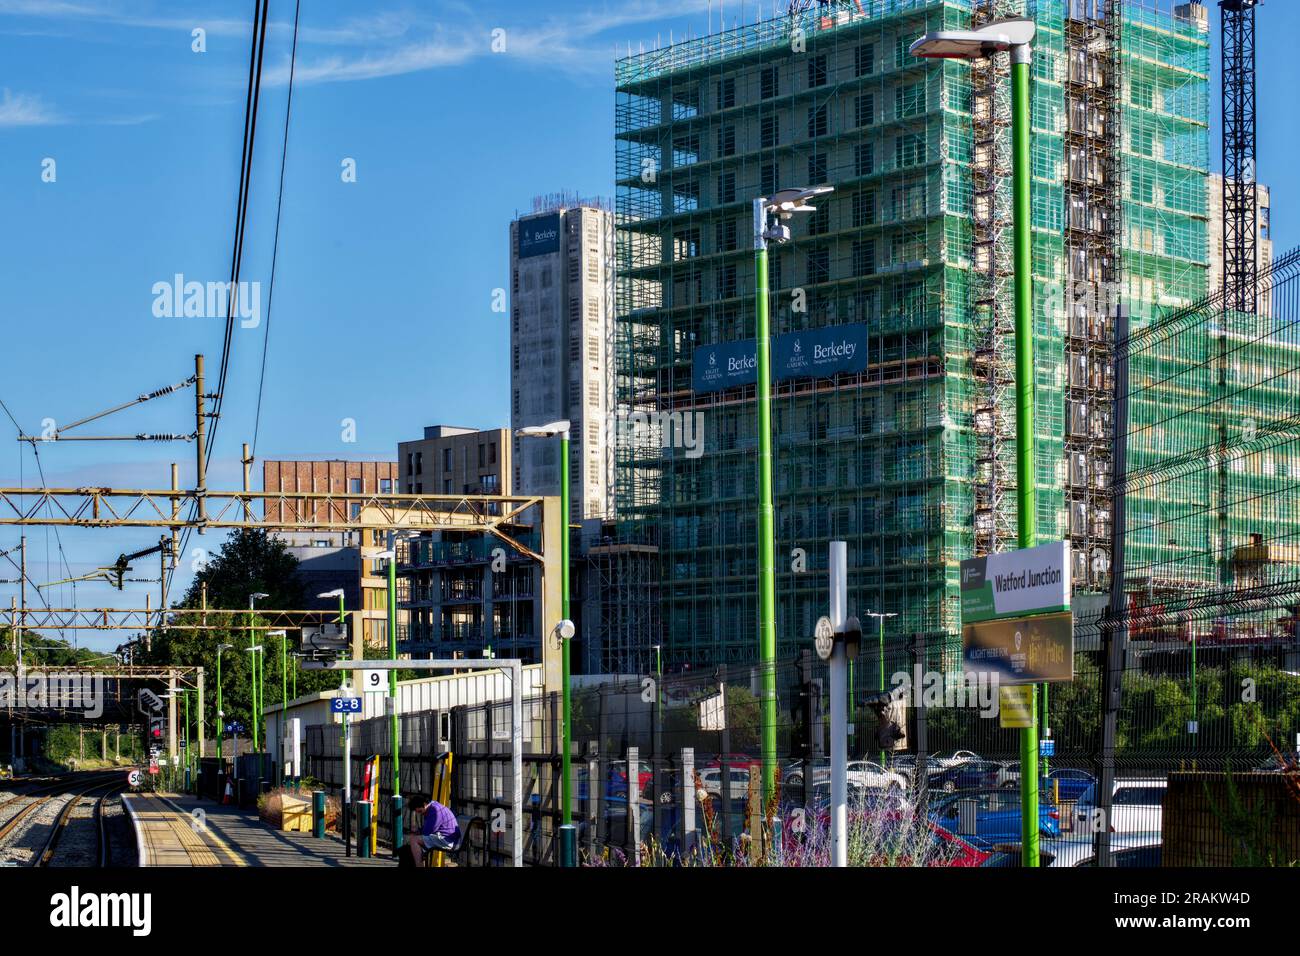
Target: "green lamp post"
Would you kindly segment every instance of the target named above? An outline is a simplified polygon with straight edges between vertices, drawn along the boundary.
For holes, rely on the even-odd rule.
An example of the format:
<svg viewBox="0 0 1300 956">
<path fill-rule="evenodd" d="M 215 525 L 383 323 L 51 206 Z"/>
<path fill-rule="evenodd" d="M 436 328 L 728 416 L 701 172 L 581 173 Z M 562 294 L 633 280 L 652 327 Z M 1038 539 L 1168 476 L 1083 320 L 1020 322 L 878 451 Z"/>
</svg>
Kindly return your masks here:
<svg viewBox="0 0 1300 956">
<path fill-rule="evenodd" d="M 773 498 L 771 420 L 771 348 L 769 324 L 769 244 L 789 241 L 791 231 L 786 223 L 796 214 L 816 211 L 807 200 L 832 192 L 832 187 L 823 185 L 804 189 L 785 189 L 770 197 L 758 197 L 753 202 L 753 239 L 755 258 L 756 296 L 757 424 L 759 449 L 758 552 L 758 646 L 761 687 L 762 779 L 764 807 L 768 805 L 775 793 L 777 704 L 776 671 L 774 505 Z"/>
<path fill-rule="evenodd" d="M 514 432 L 517 437 L 545 438 L 560 437 L 561 552 L 562 618 L 555 631 L 560 640 L 562 673 L 561 680 L 562 711 L 561 730 L 561 786 L 562 820 L 560 828 L 561 866 L 576 867 L 576 829 L 572 823 L 571 722 L 571 641 L 576 629 L 570 617 L 570 465 L 570 420 L 559 420 L 545 425 L 521 427 Z"/>
<path fill-rule="evenodd" d="M 1022 550 L 1036 545 L 1036 481 L 1034 457 L 1034 352 L 1032 302 L 1033 274 L 1031 235 L 1030 80 L 1035 23 L 1028 19 L 1012 19 L 991 23 L 978 30 L 935 31 L 927 34 L 911 44 L 910 51 L 918 57 L 974 60 L 1009 51 L 1011 63 L 1012 103 L 1014 301 L 1015 308 L 1016 426 L 1018 545 Z M 1031 726 L 1020 731 L 1022 866 L 1039 867 L 1038 725 L 1035 700 L 1030 701 Z"/>
</svg>

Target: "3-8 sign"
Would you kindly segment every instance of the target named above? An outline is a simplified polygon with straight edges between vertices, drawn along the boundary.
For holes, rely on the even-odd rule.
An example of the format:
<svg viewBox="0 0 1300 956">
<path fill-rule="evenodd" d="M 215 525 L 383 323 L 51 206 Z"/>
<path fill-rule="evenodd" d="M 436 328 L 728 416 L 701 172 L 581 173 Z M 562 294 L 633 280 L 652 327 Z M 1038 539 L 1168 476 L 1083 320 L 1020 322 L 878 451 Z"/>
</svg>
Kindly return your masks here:
<svg viewBox="0 0 1300 956">
<path fill-rule="evenodd" d="M 336 714 L 355 713 L 360 713 L 362 710 L 362 702 L 361 698 L 355 697 L 336 697 L 331 699 L 331 712 Z"/>
</svg>

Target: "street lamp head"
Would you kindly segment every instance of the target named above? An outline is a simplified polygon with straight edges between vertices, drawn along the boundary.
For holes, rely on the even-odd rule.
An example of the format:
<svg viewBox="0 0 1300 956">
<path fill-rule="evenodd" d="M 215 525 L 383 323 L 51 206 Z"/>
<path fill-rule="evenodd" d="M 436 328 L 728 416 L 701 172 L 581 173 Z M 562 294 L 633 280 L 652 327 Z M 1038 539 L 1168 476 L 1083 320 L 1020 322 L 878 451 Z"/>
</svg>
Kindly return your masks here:
<svg viewBox="0 0 1300 956">
<path fill-rule="evenodd" d="M 268 598 L 270 595 L 264 592 L 254 592 L 249 595 L 250 601 Z"/>
<path fill-rule="evenodd" d="M 286 637 L 286 631 L 283 629 L 275 629 L 273 630 L 269 630 L 265 632 L 266 636 L 276 636 L 282 638 Z"/>
<path fill-rule="evenodd" d="M 805 188 L 792 188 L 779 191 L 764 201 L 765 208 L 769 213 L 779 215 L 781 219 L 789 220 L 794 213 L 815 212 L 817 207 L 808 205 L 808 200 L 833 192 L 833 187 L 828 184 Z"/>
<path fill-rule="evenodd" d="M 257 644 L 245 649 L 246 652 L 253 653 L 260 652 L 263 650 L 263 646 L 261 644 Z"/>
<path fill-rule="evenodd" d="M 343 597 L 345 594 L 345 590 L 340 588 L 318 594 L 317 597 L 322 599 L 327 598 Z"/>
<path fill-rule="evenodd" d="M 576 632 L 574 622 L 568 619 L 562 619 L 556 625 L 554 630 L 557 637 L 560 641 L 571 640 Z"/>
<path fill-rule="evenodd" d="M 234 647 L 234 645 L 230 643 L 220 643 L 217 647 L 217 651 L 219 652 L 225 649 L 230 649 Z"/>
<path fill-rule="evenodd" d="M 909 50 L 913 55 L 922 58 L 975 60 L 1010 50 L 1016 62 L 1029 62 L 1030 45 L 1036 34 L 1036 24 L 1030 19 L 1009 19 L 990 23 L 977 30 L 945 30 L 929 32 L 911 44 Z"/>
<path fill-rule="evenodd" d="M 515 430 L 515 437 L 552 437 L 559 436 L 568 438 L 572 423 L 568 420 L 558 420 L 544 425 L 525 426 Z"/>
<path fill-rule="evenodd" d="M 391 561 L 395 559 L 395 551 L 390 549 L 381 551 L 368 555 L 369 559 L 381 559 Z"/>
</svg>

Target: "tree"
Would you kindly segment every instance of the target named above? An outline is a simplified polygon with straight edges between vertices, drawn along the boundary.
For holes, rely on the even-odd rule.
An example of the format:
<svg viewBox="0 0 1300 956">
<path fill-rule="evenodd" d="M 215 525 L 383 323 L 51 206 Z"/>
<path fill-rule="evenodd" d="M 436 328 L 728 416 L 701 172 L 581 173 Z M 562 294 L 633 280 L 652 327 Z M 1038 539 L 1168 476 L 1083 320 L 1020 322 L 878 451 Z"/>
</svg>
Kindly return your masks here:
<svg viewBox="0 0 1300 956">
<path fill-rule="evenodd" d="M 296 649 L 299 636 L 291 631 L 282 639 L 257 630 L 253 641 L 245 628 L 249 619 L 240 614 L 229 621 L 231 626 L 213 631 L 171 627 L 158 632 L 143 660 L 151 665 L 204 667 L 206 684 L 205 707 L 209 735 L 215 733 L 217 648 L 223 643 L 234 645 L 222 653 L 221 663 L 224 721 L 239 721 L 252 730 L 250 643 L 261 643 L 265 648 L 263 700 L 268 704 L 281 702 L 280 641 L 285 640 L 290 654 Z M 241 529 L 232 534 L 197 576 L 175 608 L 186 611 L 178 616 L 178 623 L 199 622 L 204 583 L 207 587 L 207 607 L 222 609 L 247 609 L 250 594 L 261 591 L 269 596 L 258 603 L 270 608 L 298 608 L 304 603 L 303 585 L 295 575 L 298 563 L 283 542 L 258 529 Z M 339 676 L 330 672 L 302 671 L 297 676 L 298 695 L 335 688 Z M 289 657 L 290 684 L 295 661 Z M 197 719 L 192 701 L 191 718 Z"/>
</svg>

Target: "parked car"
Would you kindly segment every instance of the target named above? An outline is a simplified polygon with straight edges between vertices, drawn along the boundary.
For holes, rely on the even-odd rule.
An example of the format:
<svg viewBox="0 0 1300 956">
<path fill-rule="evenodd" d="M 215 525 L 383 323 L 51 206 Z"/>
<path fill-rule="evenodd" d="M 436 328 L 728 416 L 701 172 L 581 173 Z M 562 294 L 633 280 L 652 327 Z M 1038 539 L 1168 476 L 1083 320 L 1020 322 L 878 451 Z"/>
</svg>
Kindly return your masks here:
<svg viewBox="0 0 1300 956">
<path fill-rule="evenodd" d="M 943 798 L 933 805 L 929 816 L 932 821 L 955 833 L 980 848 L 987 849 L 997 843 L 1018 840 L 1021 834 L 1021 813 L 1019 795 L 1004 789 L 994 788 L 956 794 Z M 1041 835 L 1050 839 L 1060 835 L 1059 811 L 1049 801 L 1039 801 L 1039 829 Z"/>
<path fill-rule="evenodd" d="M 1132 778 L 1114 780 L 1111 817 L 1108 826 L 1112 833 L 1161 832 L 1163 820 L 1163 802 L 1168 783 L 1163 778 Z M 1097 803 L 1097 784 L 1093 783 L 1080 795 L 1075 810 L 1076 829 L 1086 832 L 1090 826 Z"/>
<path fill-rule="evenodd" d="M 1057 768 L 1040 778 L 1040 793 L 1046 794 L 1052 797 L 1054 802 L 1077 801 L 1082 795 L 1095 781 L 1095 777 L 1086 771 L 1069 768 Z M 1007 763 L 999 775 L 999 786 L 1011 788 L 1020 786 L 1020 763 Z"/>
<path fill-rule="evenodd" d="M 928 819 L 924 824 L 927 828 L 934 852 L 929 866 L 975 867 L 981 865 L 989 854 L 969 841 Z M 888 839 L 888 820 L 898 821 L 898 835 L 903 836 L 903 826 L 910 818 L 905 798 L 896 791 L 850 787 L 849 800 L 851 805 L 874 805 L 883 815 L 882 825 L 874 828 L 878 839 Z M 828 789 L 818 785 L 813 808 L 819 825 L 824 828 L 829 826 Z M 882 846 L 878 861 L 866 865 L 910 865 L 905 855 Z M 786 832 L 796 834 L 800 831 L 795 826 L 798 808 L 792 808 L 786 815 Z"/>
<path fill-rule="evenodd" d="M 1092 774 L 1082 770 L 1067 768 L 1059 768 L 1051 771 L 1044 777 L 1040 789 L 1044 792 L 1055 795 L 1061 802 L 1078 801 L 1087 790 L 1096 783 L 1096 779 Z M 1017 771 L 1017 784 L 1019 776 Z"/>
<path fill-rule="evenodd" d="M 625 759 L 610 762 L 610 785 L 609 796 L 627 796 L 628 768 L 628 763 Z M 653 777 L 653 767 L 648 761 L 638 761 L 638 794 L 645 795 L 651 788 Z"/>
<path fill-rule="evenodd" d="M 1267 759 L 1254 768 L 1254 772 L 1294 772 L 1300 769 L 1300 753 L 1293 751 L 1271 754 Z"/>
<path fill-rule="evenodd" d="M 1159 867 L 1161 858 L 1161 834 L 1115 834 L 1111 839 L 1112 865 L 1118 868 L 1142 868 Z M 1056 841 L 1040 851 L 1040 865 L 1044 867 L 1081 867 L 1096 866 L 1095 848 L 1091 839 L 1077 839 Z M 981 866 L 1010 868 L 1022 866 L 1021 843 L 996 844 Z"/>
<path fill-rule="evenodd" d="M 929 789 L 952 793 L 959 791 L 995 788 L 1003 785 L 1004 766 L 998 762 L 975 759 L 970 759 L 939 768 L 929 774 Z"/>
<path fill-rule="evenodd" d="M 749 767 L 729 767 L 728 788 L 732 799 L 741 799 L 748 796 L 751 775 Z M 707 767 L 696 771 L 703 788 L 711 797 L 719 797 L 722 793 L 722 767 Z"/>
<path fill-rule="evenodd" d="M 901 774 L 887 770 L 877 763 L 870 761 L 860 760 L 847 763 L 847 777 L 850 784 L 855 784 L 872 789 L 896 788 L 900 790 L 907 788 L 907 781 Z"/>
<path fill-rule="evenodd" d="M 965 750 L 955 750 L 949 753 L 939 752 L 929 755 L 927 762 L 932 767 L 950 767 L 967 761 L 983 759 L 973 751 Z"/>
</svg>

